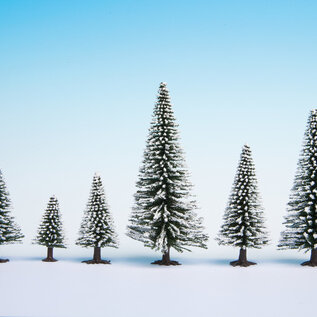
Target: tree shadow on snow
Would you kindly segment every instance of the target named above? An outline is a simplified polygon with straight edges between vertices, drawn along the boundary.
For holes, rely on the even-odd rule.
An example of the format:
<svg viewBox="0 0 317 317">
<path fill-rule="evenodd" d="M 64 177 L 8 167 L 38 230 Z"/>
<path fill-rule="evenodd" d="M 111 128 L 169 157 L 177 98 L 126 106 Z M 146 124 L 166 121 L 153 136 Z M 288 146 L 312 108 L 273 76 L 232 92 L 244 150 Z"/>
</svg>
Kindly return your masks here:
<svg viewBox="0 0 317 317">
<path fill-rule="evenodd" d="M 178 259 L 178 261 L 187 266 L 190 265 L 190 266 L 195 265 L 220 266 L 224 266 L 229 265 L 229 262 L 233 260 L 232 259 L 226 258 L 185 258 L 181 259 Z"/>
<path fill-rule="evenodd" d="M 137 266 L 150 266 L 153 267 L 153 265 L 151 266 L 151 263 L 156 260 L 160 259 L 160 256 L 156 257 L 148 256 L 133 256 L 127 257 L 129 256 L 125 257 L 114 257 L 112 261 L 114 265 L 115 264 L 126 264 L 130 265 L 131 264 Z"/>
<path fill-rule="evenodd" d="M 33 261 L 31 262 L 35 261 L 37 262 L 39 261 L 43 261 L 41 260 L 45 257 L 44 256 L 40 257 L 41 256 L 11 256 L 13 257 L 7 256 L 9 257 L 5 257 L 9 259 L 9 262 L 16 262 L 29 261 Z"/>
<path fill-rule="evenodd" d="M 152 262 L 156 259 L 154 257 L 144 256 L 140 256 L 122 257 L 110 256 L 108 257 L 106 256 L 101 257 L 106 260 L 110 260 L 113 265 L 119 264 L 123 264 L 139 266 L 150 266 L 151 262 Z M 88 257 L 67 257 L 63 258 L 63 257 L 59 258 L 59 261 L 67 262 L 80 263 L 85 260 L 89 259 L 89 255 Z"/>
<path fill-rule="evenodd" d="M 150 265 L 154 261 L 160 259 L 160 255 L 156 256 L 131 256 L 121 257 L 111 256 L 109 257 L 105 256 L 104 259 L 111 260 L 112 265 L 120 264 L 137 266 L 142 267 L 161 267 L 159 266 Z M 224 267 L 229 266 L 230 262 L 234 260 L 234 258 L 185 258 L 173 257 L 173 259 L 179 262 L 185 266 L 196 266 L 200 265 L 209 266 L 222 266 Z M 266 265 L 270 264 L 293 266 L 298 266 L 305 261 L 306 257 L 297 258 L 283 257 L 278 258 L 251 258 L 260 266 L 261 264 Z M 42 262 L 43 256 L 16 256 L 12 257 L 8 257 L 11 262 L 21 262 L 25 261 L 38 262 Z M 56 257 L 58 261 L 57 263 L 62 262 L 80 263 L 85 260 L 89 259 L 90 257 L 76 256 L 74 257 Z"/>
<path fill-rule="evenodd" d="M 302 258 L 294 258 L 284 257 L 286 258 L 280 257 L 282 258 L 271 258 L 263 259 L 259 260 L 259 263 L 268 264 L 289 265 L 292 266 L 298 266 L 305 260 Z"/>
</svg>

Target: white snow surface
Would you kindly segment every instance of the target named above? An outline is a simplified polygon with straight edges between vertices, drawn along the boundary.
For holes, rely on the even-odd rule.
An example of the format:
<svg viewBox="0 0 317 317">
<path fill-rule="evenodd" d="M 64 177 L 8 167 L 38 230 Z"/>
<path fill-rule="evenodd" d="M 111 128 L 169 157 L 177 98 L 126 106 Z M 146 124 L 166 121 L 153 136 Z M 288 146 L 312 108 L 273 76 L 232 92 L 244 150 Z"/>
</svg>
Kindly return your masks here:
<svg viewBox="0 0 317 317">
<path fill-rule="evenodd" d="M 65 258 L 55 263 L 42 263 L 39 258 L 11 258 L 11 262 L 0 265 L 0 296 L 1 300 L 0 316 L 66 316 L 136 316 L 140 317 L 173 316 L 201 316 L 230 317 L 234 316 L 281 317 L 293 317 L 312 315 L 315 309 L 315 287 L 317 280 L 317 268 L 299 267 L 300 259 L 278 260 L 263 260 L 256 266 L 245 268 L 234 268 L 228 265 L 229 259 L 179 259 L 184 265 L 176 267 L 161 267 L 149 265 L 152 258 L 143 257 L 119 258 L 112 258 L 112 265 L 89 265 L 80 263 L 81 258 Z"/>
</svg>

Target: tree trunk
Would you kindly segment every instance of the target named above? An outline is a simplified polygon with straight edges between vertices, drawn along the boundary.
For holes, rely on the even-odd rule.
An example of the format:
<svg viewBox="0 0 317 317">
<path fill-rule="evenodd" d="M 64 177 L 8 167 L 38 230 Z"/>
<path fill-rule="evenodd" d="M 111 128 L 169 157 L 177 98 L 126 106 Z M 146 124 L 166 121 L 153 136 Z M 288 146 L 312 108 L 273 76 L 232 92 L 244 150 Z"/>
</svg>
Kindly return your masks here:
<svg viewBox="0 0 317 317">
<path fill-rule="evenodd" d="M 311 250 L 311 254 L 310 261 L 305 262 L 300 265 L 306 266 L 310 266 L 314 267 L 317 266 L 317 248 Z"/>
<path fill-rule="evenodd" d="M 317 262 L 317 249 L 313 249 L 311 252 L 311 259 L 310 259 L 312 263 L 314 263 L 316 266 Z"/>
<path fill-rule="evenodd" d="M 180 263 L 176 261 L 171 261 L 170 258 L 170 248 L 169 246 L 167 250 L 162 256 L 162 260 L 158 260 L 151 263 L 151 264 L 155 264 L 168 266 L 173 265 L 180 265 Z"/>
<path fill-rule="evenodd" d="M 4 263 L 9 262 L 9 259 L 0 259 L 0 263 Z"/>
<path fill-rule="evenodd" d="M 163 254 L 162 257 L 162 262 L 164 262 L 169 263 L 170 261 L 170 248 L 168 248 L 168 251 Z"/>
<path fill-rule="evenodd" d="M 94 249 L 93 260 L 97 263 L 99 263 L 101 260 L 101 248 L 99 247 L 95 247 Z"/>
<path fill-rule="evenodd" d="M 239 261 L 242 262 L 247 262 L 247 250 L 245 249 L 240 249 L 239 256 Z"/>
<path fill-rule="evenodd" d="M 47 258 L 46 258 L 41 261 L 48 262 L 55 262 L 58 260 L 54 259 L 53 254 L 53 247 L 48 247 L 47 250 Z"/>
<path fill-rule="evenodd" d="M 107 260 L 102 260 L 101 257 L 101 247 L 94 247 L 93 259 L 91 260 L 82 261 L 82 263 L 93 264 L 111 264 L 111 262 Z"/>
<path fill-rule="evenodd" d="M 256 263 L 248 261 L 247 260 L 247 252 L 246 248 L 241 248 L 239 254 L 239 259 L 236 261 L 230 262 L 230 265 L 235 266 L 239 266 L 246 267 L 251 265 L 255 265 Z"/>
</svg>

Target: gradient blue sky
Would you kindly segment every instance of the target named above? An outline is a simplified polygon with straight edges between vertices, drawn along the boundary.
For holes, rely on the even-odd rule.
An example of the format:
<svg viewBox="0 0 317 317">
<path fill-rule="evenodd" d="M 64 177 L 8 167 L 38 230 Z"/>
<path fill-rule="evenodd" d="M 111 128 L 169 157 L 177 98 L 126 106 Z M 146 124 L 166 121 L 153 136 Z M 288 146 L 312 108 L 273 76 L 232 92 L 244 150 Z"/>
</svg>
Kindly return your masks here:
<svg viewBox="0 0 317 317">
<path fill-rule="evenodd" d="M 1 0 L 0 5 L 0 72 L 1 146 L 0 167 L 4 174 L 14 205 L 14 213 L 26 236 L 25 245 L 4 247 L 7 253 L 42 252 L 29 244 L 34 235 L 42 213 L 50 195 L 56 194 L 60 201 L 70 248 L 67 254 L 83 252 L 73 245 L 88 196 L 93 173 L 99 171 L 103 179 L 108 199 L 121 239 L 121 249 L 110 254 L 147 253 L 141 244 L 123 236 L 133 201 L 132 197 L 158 87 L 161 81 L 167 81 L 170 91 L 197 197 L 211 239 L 209 251 L 194 250 L 196 254 L 210 255 L 219 252 L 234 252 L 217 246 L 213 239 L 218 230 L 233 180 L 242 145 L 247 142 L 253 151 L 262 196 L 273 244 L 266 252 L 273 252 L 279 233 L 298 158 L 309 110 L 316 106 L 317 57 L 317 1 L 77 1 L 57 1 Z"/>
</svg>

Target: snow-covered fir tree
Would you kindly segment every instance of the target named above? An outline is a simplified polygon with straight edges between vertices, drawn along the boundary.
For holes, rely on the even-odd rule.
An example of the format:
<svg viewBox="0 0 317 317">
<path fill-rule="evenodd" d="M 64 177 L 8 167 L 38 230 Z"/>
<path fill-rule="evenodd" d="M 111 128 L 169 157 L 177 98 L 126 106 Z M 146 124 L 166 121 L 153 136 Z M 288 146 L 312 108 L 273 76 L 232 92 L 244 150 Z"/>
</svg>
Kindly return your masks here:
<svg viewBox="0 0 317 317">
<path fill-rule="evenodd" d="M 16 224 L 14 219 L 11 214 L 11 203 L 4 179 L 0 169 L 0 245 L 9 244 L 13 243 L 20 242 L 24 236 L 21 231 L 18 225 Z M 8 259 L 0 259 L 0 263 L 8 262 Z"/>
<path fill-rule="evenodd" d="M 227 207 L 224 214 L 224 222 L 216 239 L 220 245 L 229 245 L 240 248 L 239 260 L 229 263 L 234 266 L 248 266 L 256 263 L 247 261 L 246 252 L 248 248 L 259 248 L 268 243 L 268 236 L 264 224 L 263 210 L 258 190 L 255 168 L 252 157 L 251 151 L 249 146 L 245 145 L 242 150 L 240 160 Z"/>
<path fill-rule="evenodd" d="M 302 263 L 302 265 L 317 266 L 317 109 L 311 111 L 308 121 L 304 139 L 303 147 L 298 164 L 293 187 L 291 193 L 284 224 L 286 228 L 281 234 L 281 238 L 279 245 L 279 249 L 296 249 L 300 250 L 311 251 L 311 256 L 309 261 Z"/>
<path fill-rule="evenodd" d="M 42 221 L 39 227 L 37 235 L 35 239 L 34 238 L 34 243 L 47 247 L 47 257 L 41 261 L 48 262 L 53 262 L 57 261 L 53 256 L 53 248 L 65 248 L 65 239 L 63 230 L 59 205 L 57 198 L 54 196 L 52 196 L 49 201 L 45 212 L 42 218 Z"/>
<path fill-rule="evenodd" d="M 85 247 L 94 247 L 94 252 L 93 259 L 88 261 L 82 261 L 89 264 L 96 264 L 101 263 L 106 264 L 110 264 L 110 261 L 101 260 L 101 247 L 118 247 L 118 238 L 114 228 L 113 220 L 110 213 L 108 205 L 106 201 L 105 194 L 101 179 L 99 175 L 95 173 L 93 180 L 89 199 L 79 233 L 79 237 L 76 244 Z"/>
<path fill-rule="evenodd" d="M 155 107 L 144 154 L 143 163 L 140 169 L 135 198 L 135 203 L 128 227 L 127 235 L 136 240 L 143 242 L 145 246 L 161 252 L 163 256 L 161 260 L 153 262 L 153 264 L 168 265 L 175 265 L 180 263 L 170 260 L 170 247 L 180 252 L 187 250 L 190 246 L 206 248 L 207 235 L 203 233 L 202 218 L 197 217 L 196 208 L 196 203 L 190 193 L 192 186 L 188 178 L 188 173 L 184 159 L 184 155 L 179 143 L 179 135 L 172 108 L 166 83 L 160 83 L 157 100 Z"/>
</svg>

